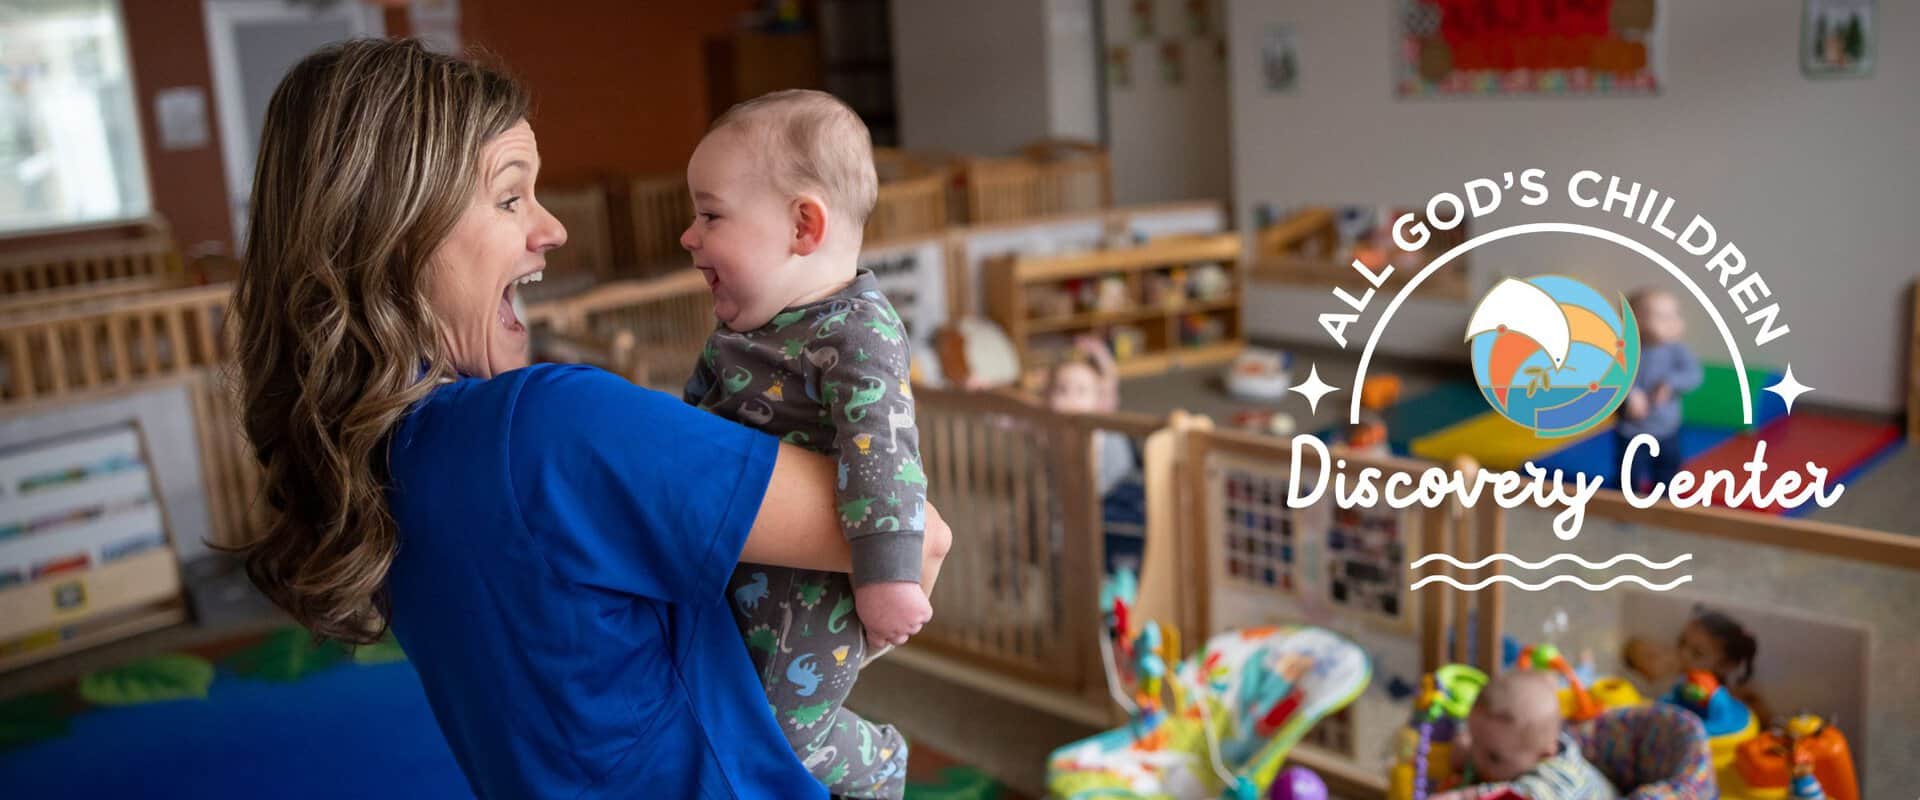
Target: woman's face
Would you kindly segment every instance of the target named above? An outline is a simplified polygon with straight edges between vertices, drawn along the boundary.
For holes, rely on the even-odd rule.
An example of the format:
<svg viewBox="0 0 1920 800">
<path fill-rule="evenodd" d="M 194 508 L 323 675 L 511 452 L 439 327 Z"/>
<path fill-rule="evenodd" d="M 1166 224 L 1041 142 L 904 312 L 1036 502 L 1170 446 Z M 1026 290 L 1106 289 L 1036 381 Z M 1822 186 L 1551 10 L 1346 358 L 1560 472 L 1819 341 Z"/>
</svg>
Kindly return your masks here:
<svg viewBox="0 0 1920 800">
<path fill-rule="evenodd" d="M 534 200 L 534 187 L 540 164 L 534 134 L 528 123 L 522 121 L 485 144 L 478 163 L 481 171 L 475 191 L 451 232 L 433 254 L 428 294 L 457 370 L 464 375 L 486 378 L 529 365 L 531 359 L 529 337 L 518 306 L 517 285 L 539 279 L 547 252 L 566 242 L 564 226 Z"/>
</svg>

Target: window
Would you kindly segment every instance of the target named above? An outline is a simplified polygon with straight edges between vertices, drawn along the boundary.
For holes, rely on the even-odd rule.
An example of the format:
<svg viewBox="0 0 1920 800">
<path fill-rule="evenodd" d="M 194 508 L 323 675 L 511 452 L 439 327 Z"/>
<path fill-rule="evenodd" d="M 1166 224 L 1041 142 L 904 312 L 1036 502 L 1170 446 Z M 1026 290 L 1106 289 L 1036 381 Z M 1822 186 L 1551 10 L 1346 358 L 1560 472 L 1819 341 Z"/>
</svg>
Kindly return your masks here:
<svg viewBox="0 0 1920 800">
<path fill-rule="evenodd" d="M 113 0 L 15 0 L 0 7 L 0 234 L 144 218 L 150 213 L 150 203 L 129 61 L 118 4 Z"/>
</svg>

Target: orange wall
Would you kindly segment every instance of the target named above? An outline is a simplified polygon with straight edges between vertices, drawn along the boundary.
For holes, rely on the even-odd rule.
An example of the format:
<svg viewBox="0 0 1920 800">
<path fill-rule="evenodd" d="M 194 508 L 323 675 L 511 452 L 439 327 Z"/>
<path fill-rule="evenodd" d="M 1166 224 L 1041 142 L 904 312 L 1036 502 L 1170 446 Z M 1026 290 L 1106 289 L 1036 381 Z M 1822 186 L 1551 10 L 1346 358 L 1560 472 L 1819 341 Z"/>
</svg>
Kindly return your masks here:
<svg viewBox="0 0 1920 800">
<path fill-rule="evenodd" d="M 705 38 L 731 30 L 739 14 L 755 4 L 749 0 L 570 0 L 564 3 L 517 0 L 465 0 L 461 5 L 463 37 L 467 46 L 483 48 L 501 60 L 529 87 L 534 101 L 533 122 L 541 150 L 543 182 L 568 183 L 595 177 L 680 172 L 710 120 L 703 46 Z"/>
<path fill-rule="evenodd" d="M 740 13 L 754 5 L 753 0 L 576 0 L 530 3 L 520 0 L 467 0 L 461 4 L 463 44 L 489 52 L 530 88 L 544 165 L 542 180 L 551 184 L 577 183 L 595 177 L 680 172 L 710 119 L 704 56 L 704 39 L 731 30 Z M 154 208 L 169 222 L 178 245 L 189 251 L 209 241 L 221 252 L 232 252 L 232 236 L 206 43 L 201 0 L 142 0 L 123 4 Z M 211 139 L 206 147 L 170 152 L 159 151 L 153 100 L 159 89 L 195 85 L 207 92 Z M 125 235 L 125 231 L 0 239 L 0 252 L 112 235 Z M 404 11 L 386 14 L 389 34 L 406 34 Z"/>
</svg>

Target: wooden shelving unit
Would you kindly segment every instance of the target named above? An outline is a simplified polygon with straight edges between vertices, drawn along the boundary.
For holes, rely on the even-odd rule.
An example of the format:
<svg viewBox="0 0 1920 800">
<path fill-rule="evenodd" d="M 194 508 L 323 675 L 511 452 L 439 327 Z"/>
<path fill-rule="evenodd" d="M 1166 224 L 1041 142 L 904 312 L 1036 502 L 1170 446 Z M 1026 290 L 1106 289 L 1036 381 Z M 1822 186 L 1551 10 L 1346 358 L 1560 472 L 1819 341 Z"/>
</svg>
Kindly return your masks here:
<svg viewBox="0 0 1920 800">
<path fill-rule="evenodd" d="M 1356 254 L 1340 248 L 1332 209 L 1311 207 L 1257 232 L 1250 274 L 1254 280 L 1305 287 L 1322 288 L 1343 287 L 1357 296 L 1369 286 L 1366 279 L 1351 265 Z M 1435 272 L 1419 287 L 1420 296 L 1436 299 L 1467 300 L 1469 283 L 1465 257 Z M 1395 250 L 1386 254 L 1394 268 L 1378 289 L 1387 293 L 1398 292 L 1426 263 L 1424 258 L 1409 258 L 1409 254 Z M 1423 256 L 1434 257 L 1467 239 L 1464 229 L 1457 228 L 1452 231 L 1434 232 Z"/>
<path fill-rule="evenodd" d="M 1117 328 L 1132 327 L 1143 339 L 1138 353 L 1118 354 L 1118 367 L 1123 377 L 1156 374 L 1172 368 L 1208 365 L 1229 361 L 1246 346 L 1242 310 L 1245 283 L 1240 235 L 1230 234 L 1168 237 L 1137 247 L 1052 257 L 1008 257 L 989 262 L 985 271 L 988 314 L 1006 330 L 1019 352 L 1024 369 L 1045 367 L 1070 349 L 1071 338 L 1088 333 L 1105 336 Z M 1034 301 L 1037 292 L 1062 291 L 1074 281 L 1102 281 L 1114 277 L 1125 282 L 1129 307 L 1108 310 L 1080 309 L 1070 314 L 1040 314 Z M 1219 264 L 1227 279 L 1221 291 L 1207 297 L 1194 297 L 1184 282 L 1176 289 L 1177 300 L 1162 298 L 1150 303 L 1146 291 L 1150 275 L 1164 276 L 1169 283 L 1177 269 L 1190 278 L 1202 265 Z M 1182 322 L 1193 316 L 1219 328 L 1219 338 L 1193 339 Z"/>
</svg>

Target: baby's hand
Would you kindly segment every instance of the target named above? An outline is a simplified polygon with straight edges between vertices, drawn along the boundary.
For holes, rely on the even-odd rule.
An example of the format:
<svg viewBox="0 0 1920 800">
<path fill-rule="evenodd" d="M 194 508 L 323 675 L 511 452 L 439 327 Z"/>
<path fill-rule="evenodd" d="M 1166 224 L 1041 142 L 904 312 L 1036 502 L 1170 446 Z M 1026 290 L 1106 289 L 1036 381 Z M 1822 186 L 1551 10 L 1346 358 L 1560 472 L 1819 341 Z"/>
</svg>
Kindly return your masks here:
<svg viewBox="0 0 1920 800">
<path fill-rule="evenodd" d="M 1673 398 L 1673 391 L 1671 385 L 1662 382 L 1656 389 L 1653 398 L 1654 405 L 1665 405 Z"/>
<path fill-rule="evenodd" d="M 902 581 L 869 584 L 855 589 L 855 610 L 866 630 L 868 644 L 875 649 L 889 645 L 902 645 L 932 619 L 932 608 L 920 583 Z"/>
<path fill-rule="evenodd" d="M 1640 419 L 1646 417 L 1649 411 L 1649 401 L 1646 393 L 1639 389 L 1632 389 L 1625 402 L 1626 415 L 1628 419 Z"/>
</svg>

